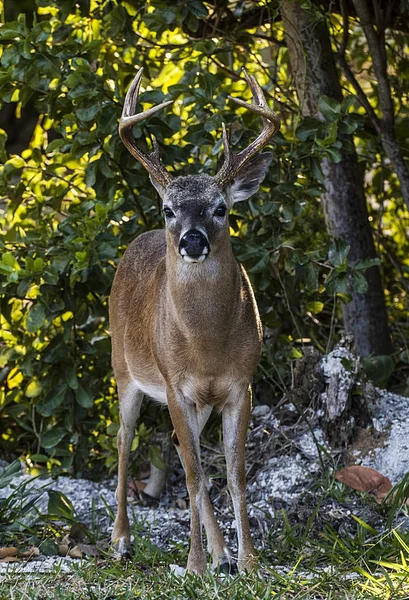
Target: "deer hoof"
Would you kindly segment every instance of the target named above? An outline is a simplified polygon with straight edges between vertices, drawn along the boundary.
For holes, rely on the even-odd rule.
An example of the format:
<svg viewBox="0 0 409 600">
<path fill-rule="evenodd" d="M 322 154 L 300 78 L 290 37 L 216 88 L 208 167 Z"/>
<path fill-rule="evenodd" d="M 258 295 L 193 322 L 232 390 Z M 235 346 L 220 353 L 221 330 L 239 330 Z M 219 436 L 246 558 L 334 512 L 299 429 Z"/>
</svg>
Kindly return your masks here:
<svg viewBox="0 0 409 600">
<path fill-rule="evenodd" d="M 238 560 L 238 571 L 242 573 L 243 572 L 249 572 L 254 570 L 257 568 L 258 562 L 257 557 L 254 555 L 250 555 L 246 557 Z"/>
<path fill-rule="evenodd" d="M 129 560 L 132 555 L 132 547 L 131 543 L 128 539 L 124 537 L 120 537 L 114 544 L 115 554 L 122 560 Z"/>
<path fill-rule="evenodd" d="M 201 576 L 204 574 L 206 568 L 206 564 L 204 555 L 202 556 L 193 558 L 189 555 L 187 566 L 187 571 L 196 575 Z"/>
<path fill-rule="evenodd" d="M 221 563 L 220 564 L 218 568 L 219 573 L 227 575 L 234 575 L 238 572 L 238 568 L 236 563 L 234 562 L 225 561 Z"/>
<path fill-rule="evenodd" d="M 139 494 L 139 497 L 144 506 L 153 507 L 158 507 L 159 505 L 159 498 L 152 496 L 148 494 L 142 490 Z"/>
</svg>

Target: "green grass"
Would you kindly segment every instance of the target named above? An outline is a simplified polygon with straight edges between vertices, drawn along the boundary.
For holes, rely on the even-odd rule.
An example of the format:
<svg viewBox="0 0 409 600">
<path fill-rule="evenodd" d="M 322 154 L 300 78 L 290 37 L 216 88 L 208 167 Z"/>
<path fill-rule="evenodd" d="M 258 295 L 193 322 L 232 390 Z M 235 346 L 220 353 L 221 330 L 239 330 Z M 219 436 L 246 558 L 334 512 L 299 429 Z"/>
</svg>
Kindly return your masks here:
<svg viewBox="0 0 409 600">
<path fill-rule="evenodd" d="M 409 597 L 409 555 L 408 536 L 393 529 L 382 535 L 375 535 L 370 526 L 358 524 L 357 534 L 352 538 L 340 535 L 328 528 L 316 537 L 300 535 L 294 530 L 288 530 L 276 537 L 274 547 L 267 547 L 261 558 L 260 572 L 232 577 L 223 577 L 209 572 L 202 579 L 191 575 L 179 577 L 170 572 L 170 564 L 186 565 L 186 551 L 177 548 L 166 553 L 155 548 L 148 539 L 139 537 L 133 560 L 128 562 L 118 562 L 111 557 L 72 562 L 73 572 L 69 574 L 57 570 L 44 575 L 23 575 L 8 573 L 0 582 L 0 598 L 9 600 L 41 600 L 49 597 L 67 600 L 109 600 L 139 598 L 150 599 L 221 599 L 242 600 L 279 598 L 291 600 L 296 599 L 349 600 L 361 598 L 377 598 L 385 600 Z"/>
<path fill-rule="evenodd" d="M 148 600 L 164 599 L 237 600 L 269 599 L 342 600 L 369 599 L 390 600 L 409 598 L 409 533 L 405 531 L 405 521 L 407 485 L 398 487 L 394 503 L 390 507 L 380 506 L 370 497 L 349 492 L 327 473 L 315 482 L 305 497 L 305 505 L 299 504 L 294 512 L 277 511 L 274 521 L 269 522 L 270 533 L 263 539 L 259 572 L 227 577 L 208 572 L 202 579 L 191 575 L 180 577 L 171 572 L 170 564 L 187 565 L 187 549 L 179 544 L 166 552 L 154 547 L 146 533 L 141 533 L 142 525 L 135 526 L 135 542 L 133 561 L 119 562 L 109 554 L 97 559 L 71 561 L 72 572 L 68 574 L 59 569 L 46 574 L 20 574 L 11 570 L 0 579 L 0 600 L 41 600 L 48 598 L 67 600 L 113 600 L 141 598 Z M 13 517 L 17 517 L 17 503 L 6 505 Z M 30 524 L 26 540 L 31 539 L 36 528 L 35 522 Z M 11 524 L 6 538 L 10 541 L 13 528 Z M 21 543 L 24 532 L 19 530 L 17 540 Z M 45 523 L 44 516 L 39 516 L 38 526 Z M 330 507 L 335 507 L 335 518 Z M 307 515 L 302 512 L 306 508 Z"/>
<path fill-rule="evenodd" d="M 92 561 L 75 565 L 72 574 L 62 574 L 57 571 L 44 575 L 28 576 L 8 574 L 0 584 L 0 598 L 9 600 L 41 600 L 48 598 L 71 600 L 106 600 L 139 598 L 150 599 L 220 599 L 243 600 L 279 598 L 291 600 L 300 599 L 323 599 L 349 600 L 361 598 L 378 598 L 384 600 L 409 597 L 409 570 L 404 563 L 380 564 L 378 574 L 373 574 L 358 565 L 344 564 L 338 567 L 308 572 L 303 571 L 300 564 L 285 572 L 271 568 L 263 568 L 262 573 L 223 578 L 211 573 L 202 578 L 189 575 L 179 578 L 171 573 L 166 563 L 150 564 L 150 555 L 144 555 L 143 562 L 135 560 L 128 564 L 119 564 L 110 560 Z"/>
</svg>

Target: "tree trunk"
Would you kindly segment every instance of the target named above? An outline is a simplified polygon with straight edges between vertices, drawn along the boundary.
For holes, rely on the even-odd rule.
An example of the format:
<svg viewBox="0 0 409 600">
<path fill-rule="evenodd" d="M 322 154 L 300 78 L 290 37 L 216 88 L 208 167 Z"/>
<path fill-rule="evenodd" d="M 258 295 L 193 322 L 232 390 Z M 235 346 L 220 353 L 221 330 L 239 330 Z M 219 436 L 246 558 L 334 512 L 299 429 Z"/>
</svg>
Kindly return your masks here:
<svg viewBox="0 0 409 600">
<path fill-rule="evenodd" d="M 320 96 L 324 95 L 342 101 L 342 93 L 328 31 L 325 21 L 311 18 L 298 2 L 291 0 L 284 0 L 281 5 L 281 11 L 293 75 L 303 115 L 319 117 L 318 104 Z M 343 151 L 341 162 L 335 163 L 326 157 L 322 162 L 322 169 L 325 176 L 325 192 L 322 198 L 327 229 L 333 238 L 342 238 L 350 247 L 348 258 L 351 265 L 360 259 L 374 258 L 376 255 L 372 233 L 369 222 L 362 178 L 355 149 L 352 153 Z M 358 353 L 362 356 L 386 354 L 391 353 L 391 345 L 387 322 L 387 316 L 382 283 L 378 267 L 373 267 L 365 272 L 369 290 L 363 295 L 353 291 L 351 303 L 342 306 L 345 331 L 353 335 Z"/>
</svg>

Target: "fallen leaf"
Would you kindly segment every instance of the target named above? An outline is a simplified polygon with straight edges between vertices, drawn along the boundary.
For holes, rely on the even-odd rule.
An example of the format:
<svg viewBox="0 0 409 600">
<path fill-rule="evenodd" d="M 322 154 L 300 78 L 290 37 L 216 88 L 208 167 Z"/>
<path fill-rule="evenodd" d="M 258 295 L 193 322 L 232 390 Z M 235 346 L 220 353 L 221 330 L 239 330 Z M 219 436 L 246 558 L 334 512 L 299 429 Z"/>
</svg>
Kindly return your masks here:
<svg viewBox="0 0 409 600">
<path fill-rule="evenodd" d="M 4 547 L 0 548 L 0 559 L 3 559 L 9 557 L 13 557 L 17 556 L 18 552 L 18 549 L 15 547 Z"/>
<path fill-rule="evenodd" d="M 65 546 L 72 547 L 73 545 L 73 541 L 68 533 L 62 539 L 60 543 L 60 544 Z M 74 544 L 75 546 L 75 543 Z"/>
<path fill-rule="evenodd" d="M 64 544 L 59 544 L 58 547 L 58 555 L 64 557 L 68 555 L 69 548 L 68 545 Z"/>
<path fill-rule="evenodd" d="M 82 542 L 83 542 L 89 537 L 86 526 L 80 523 L 75 523 L 71 528 L 69 533 L 69 537 L 77 543 Z"/>
<path fill-rule="evenodd" d="M 85 544 L 79 543 L 77 547 L 78 547 L 81 552 L 86 555 L 95 557 L 96 556 L 101 556 L 101 552 L 99 548 L 97 548 L 97 546 L 90 544 Z"/>
<path fill-rule="evenodd" d="M 31 559 L 40 556 L 40 552 L 39 548 L 35 547 L 30 547 L 29 549 L 21 553 L 20 552 L 20 557 L 23 558 L 30 560 Z"/>
<path fill-rule="evenodd" d="M 185 499 L 183 498 L 178 497 L 176 500 L 176 504 L 178 508 L 182 510 L 186 510 L 187 508 L 187 503 Z"/>
<path fill-rule="evenodd" d="M 72 558 L 82 558 L 83 554 L 79 546 L 75 546 L 75 547 L 71 549 L 68 551 L 68 555 Z"/>
<path fill-rule="evenodd" d="M 346 467 L 335 473 L 335 478 L 349 487 L 358 491 L 363 491 L 374 494 L 378 502 L 381 503 L 385 498 L 391 489 L 392 485 L 390 480 L 375 470 L 370 468 L 357 465 Z"/>
<path fill-rule="evenodd" d="M 138 496 L 140 492 L 144 490 L 146 486 L 146 483 L 140 480 L 132 480 L 128 485 L 128 493 L 129 497 Z"/>
</svg>

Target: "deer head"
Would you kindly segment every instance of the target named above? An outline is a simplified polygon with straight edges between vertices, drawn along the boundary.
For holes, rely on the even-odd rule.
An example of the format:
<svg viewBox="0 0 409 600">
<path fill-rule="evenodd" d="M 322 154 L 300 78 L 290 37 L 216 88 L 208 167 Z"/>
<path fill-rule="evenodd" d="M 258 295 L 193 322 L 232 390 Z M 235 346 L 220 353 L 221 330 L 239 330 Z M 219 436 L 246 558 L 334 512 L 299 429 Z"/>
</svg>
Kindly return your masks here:
<svg viewBox="0 0 409 600">
<path fill-rule="evenodd" d="M 140 68 L 126 95 L 119 130 L 122 140 L 132 155 L 140 161 L 150 174 L 151 182 L 157 190 L 163 202 L 162 208 L 167 232 L 168 245 L 181 259 L 188 263 L 200 263 L 210 256 L 216 255 L 225 245 L 229 230 L 228 219 L 228 212 L 236 202 L 245 200 L 256 193 L 267 172 L 272 159 L 272 153 L 266 153 L 256 156 L 275 134 L 280 126 L 279 118 L 268 106 L 261 88 L 253 76 L 244 73 L 253 96 L 253 104 L 248 104 L 242 100 L 228 96 L 236 103 L 261 116 L 263 120 L 263 128 L 256 140 L 238 154 L 231 155 L 225 126 L 223 125 L 224 164 L 214 177 L 205 174 L 173 178 L 160 161 L 158 145 L 154 137 L 152 153 L 146 154 L 137 148 L 132 133 L 132 126 L 156 113 L 172 103 L 172 101 L 164 102 L 141 113 L 134 114 L 143 71 Z"/>
</svg>

